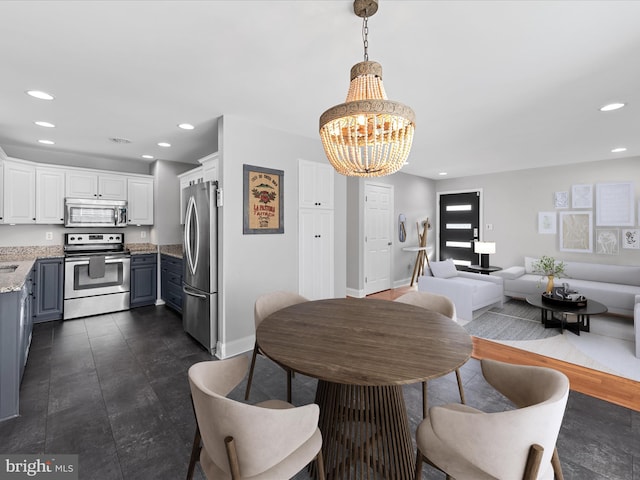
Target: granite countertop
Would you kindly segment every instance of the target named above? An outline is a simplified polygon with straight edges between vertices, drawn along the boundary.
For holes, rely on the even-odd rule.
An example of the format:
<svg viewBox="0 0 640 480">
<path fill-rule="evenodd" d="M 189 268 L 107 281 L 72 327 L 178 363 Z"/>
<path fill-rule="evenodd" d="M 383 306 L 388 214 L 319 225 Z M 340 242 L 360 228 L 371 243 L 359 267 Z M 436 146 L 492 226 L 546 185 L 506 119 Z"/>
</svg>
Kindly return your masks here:
<svg viewBox="0 0 640 480">
<path fill-rule="evenodd" d="M 157 253 L 158 249 L 157 245 L 149 243 L 127 243 L 124 247 L 128 249 L 132 255 L 145 254 Z"/>
<path fill-rule="evenodd" d="M 13 266 L 17 266 L 16 270 L 12 272 L 0 272 L 0 293 L 4 293 L 18 291 L 24 286 L 25 281 L 37 258 L 55 258 L 64 256 L 63 248 L 60 244 L 55 246 L 38 246 L 16 247 L 0 247 L 0 267 Z"/>
<path fill-rule="evenodd" d="M 53 258 L 64 257 L 63 245 L 57 245 L 55 246 L 0 247 L 0 267 L 16 266 L 15 271 L 9 272 L 0 272 L 0 294 L 17 291 L 21 290 L 29 273 L 33 267 L 36 260 L 40 258 Z M 126 244 L 132 255 L 157 253 L 159 248 L 160 253 L 169 255 L 178 258 L 182 258 L 183 252 L 181 244 L 159 246 L 149 243 L 134 243 L 132 244 Z"/>
<path fill-rule="evenodd" d="M 20 291 L 24 285 L 25 281 L 35 262 L 35 258 L 24 260 L 6 261 L 0 256 L 0 270 L 2 267 L 17 266 L 16 270 L 12 272 L 0 272 L 0 294 L 9 292 Z"/>
<path fill-rule="evenodd" d="M 171 245 L 160 245 L 160 253 L 163 254 L 182 259 L 183 257 L 183 248 L 182 244 L 175 244 Z"/>
</svg>

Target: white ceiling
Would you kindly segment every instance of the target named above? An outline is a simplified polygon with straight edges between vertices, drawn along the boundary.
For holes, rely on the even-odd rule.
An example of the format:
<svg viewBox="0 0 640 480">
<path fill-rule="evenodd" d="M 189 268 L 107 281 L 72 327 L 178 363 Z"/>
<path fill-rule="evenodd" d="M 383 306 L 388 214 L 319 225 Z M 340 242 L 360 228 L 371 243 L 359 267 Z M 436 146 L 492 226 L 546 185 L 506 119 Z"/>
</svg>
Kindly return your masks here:
<svg viewBox="0 0 640 480">
<path fill-rule="evenodd" d="M 214 150 L 216 143 L 216 117 L 234 114 L 300 135 L 318 139 L 318 118 L 324 110 L 345 100 L 351 65 L 363 60 L 362 21 L 353 14 L 352 0 L 211 1 L 0 1 L 0 7 L 0 145 L 10 156 L 37 148 L 56 152 L 141 161 L 142 153 L 173 161 L 192 162 Z M 404 172 L 435 178 L 444 170 L 451 177 L 640 155 L 640 1 L 438 1 L 380 0 L 379 12 L 369 20 L 369 58 L 382 64 L 388 98 L 410 105 L 417 116 L 414 145 Z M 54 101 L 38 101 L 23 93 L 31 88 L 53 93 Z M 627 101 L 627 108 L 604 114 L 597 109 L 610 101 Z M 193 123 L 197 129 L 186 132 L 175 127 L 180 122 Z M 33 125 L 37 119 L 53 122 L 55 130 Z M 130 145 L 109 142 L 110 136 L 131 139 Z M 36 144 L 42 137 L 57 142 L 49 147 Z M 628 152 L 615 154 L 610 149 L 624 145 Z M 157 147 L 159 141 L 170 141 L 172 148 Z"/>
</svg>

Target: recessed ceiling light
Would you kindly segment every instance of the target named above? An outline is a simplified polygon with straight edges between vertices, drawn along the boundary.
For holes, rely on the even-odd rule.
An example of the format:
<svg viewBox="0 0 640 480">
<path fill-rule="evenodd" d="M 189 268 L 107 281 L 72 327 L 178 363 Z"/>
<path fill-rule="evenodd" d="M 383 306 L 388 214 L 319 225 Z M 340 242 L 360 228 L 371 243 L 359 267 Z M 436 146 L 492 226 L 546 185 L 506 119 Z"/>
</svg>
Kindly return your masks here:
<svg viewBox="0 0 640 480">
<path fill-rule="evenodd" d="M 39 140 L 38 141 L 38 142 L 43 144 L 50 145 L 54 145 L 55 143 L 54 141 L 43 139 Z"/>
<path fill-rule="evenodd" d="M 44 100 L 53 100 L 54 98 L 52 95 L 46 92 L 35 90 L 30 90 L 26 92 L 26 93 L 32 97 Z"/>
<path fill-rule="evenodd" d="M 607 104 L 601 107 L 600 110 L 601 111 L 605 112 L 609 111 L 613 111 L 624 107 L 626 103 L 615 102 L 613 103 Z"/>
<path fill-rule="evenodd" d="M 618 153 L 627 151 L 627 148 L 625 147 L 618 147 L 611 150 L 612 153 Z"/>
<path fill-rule="evenodd" d="M 157 145 L 161 147 L 166 147 L 164 148 L 171 147 L 171 144 L 166 142 L 159 142 Z"/>
<path fill-rule="evenodd" d="M 186 130 L 193 130 L 195 127 L 192 125 L 188 123 L 182 123 L 177 126 L 180 128 Z"/>
<path fill-rule="evenodd" d="M 446 172 L 439 172 L 438 175 L 443 176 L 445 176 L 449 174 Z"/>
<path fill-rule="evenodd" d="M 143 158 L 148 159 L 153 159 L 154 157 L 152 155 L 144 154 L 140 156 Z"/>
<path fill-rule="evenodd" d="M 34 123 L 39 126 L 49 128 L 54 128 L 55 126 L 55 125 L 49 122 L 43 121 L 35 121 Z"/>
</svg>

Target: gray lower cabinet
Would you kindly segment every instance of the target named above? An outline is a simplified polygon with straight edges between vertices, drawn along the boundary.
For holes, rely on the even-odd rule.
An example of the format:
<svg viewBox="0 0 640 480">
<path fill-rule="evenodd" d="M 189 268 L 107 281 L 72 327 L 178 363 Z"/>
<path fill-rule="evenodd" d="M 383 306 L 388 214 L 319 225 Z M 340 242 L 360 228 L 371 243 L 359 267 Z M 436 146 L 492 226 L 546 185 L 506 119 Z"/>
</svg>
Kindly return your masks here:
<svg viewBox="0 0 640 480">
<path fill-rule="evenodd" d="M 33 325 L 32 301 L 33 295 L 33 269 L 28 276 L 21 290 L 0 294 L 0 310 L 2 314 L 0 321 L 0 421 L 19 415 L 19 394 L 20 384 L 28 356 L 29 349 L 31 341 Z"/>
<path fill-rule="evenodd" d="M 183 259 L 164 254 L 161 254 L 161 298 L 165 301 L 166 305 L 180 313 L 182 312 L 182 304 L 183 300 L 182 285 Z"/>
<path fill-rule="evenodd" d="M 131 256 L 131 280 L 130 307 L 132 308 L 150 305 L 154 305 L 157 298 L 157 255 L 155 254 L 136 254 Z"/>
<path fill-rule="evenodd" d="M 34 267 L 34 278 L 33 307 L 34 323 L 48 321 L 63 319 L 64 276 L 64 258 L 47 258 L 37 260 Z"/>
</svg>

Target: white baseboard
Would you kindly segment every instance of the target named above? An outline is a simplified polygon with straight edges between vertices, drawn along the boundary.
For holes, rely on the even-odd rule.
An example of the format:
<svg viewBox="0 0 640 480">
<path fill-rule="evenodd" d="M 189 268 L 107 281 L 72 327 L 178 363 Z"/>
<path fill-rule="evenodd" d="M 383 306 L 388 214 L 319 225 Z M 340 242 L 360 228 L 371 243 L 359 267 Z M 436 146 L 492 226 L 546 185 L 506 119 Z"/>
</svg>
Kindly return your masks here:
<svg viewBox="0 0 640 480">
<path fill-rule="evenodd" d="M 240 339 L 228 342 L 217 342 L 215 356 L 220 359 L 223 359 L 239 355 L 244 353 L 253 351 L 255 340 L 255 335 L 249 335 L 251 336 L 244 337 Z"/>
<path fill-rule="evenodd" d="M 363 298 L 366 296 L 364 292 L 364 290 L 362 290 L 347 288 L 346 290 L 346 294 L 348 297 L 359 298 Z"/>
<path fill-rule="evenodd" d="M 398 280 L 393 283 L 393 288 L 398 288 L 406 286 L 409 286 L 411 283 L 411 277 L 399 280 Z"/>
</svg>

